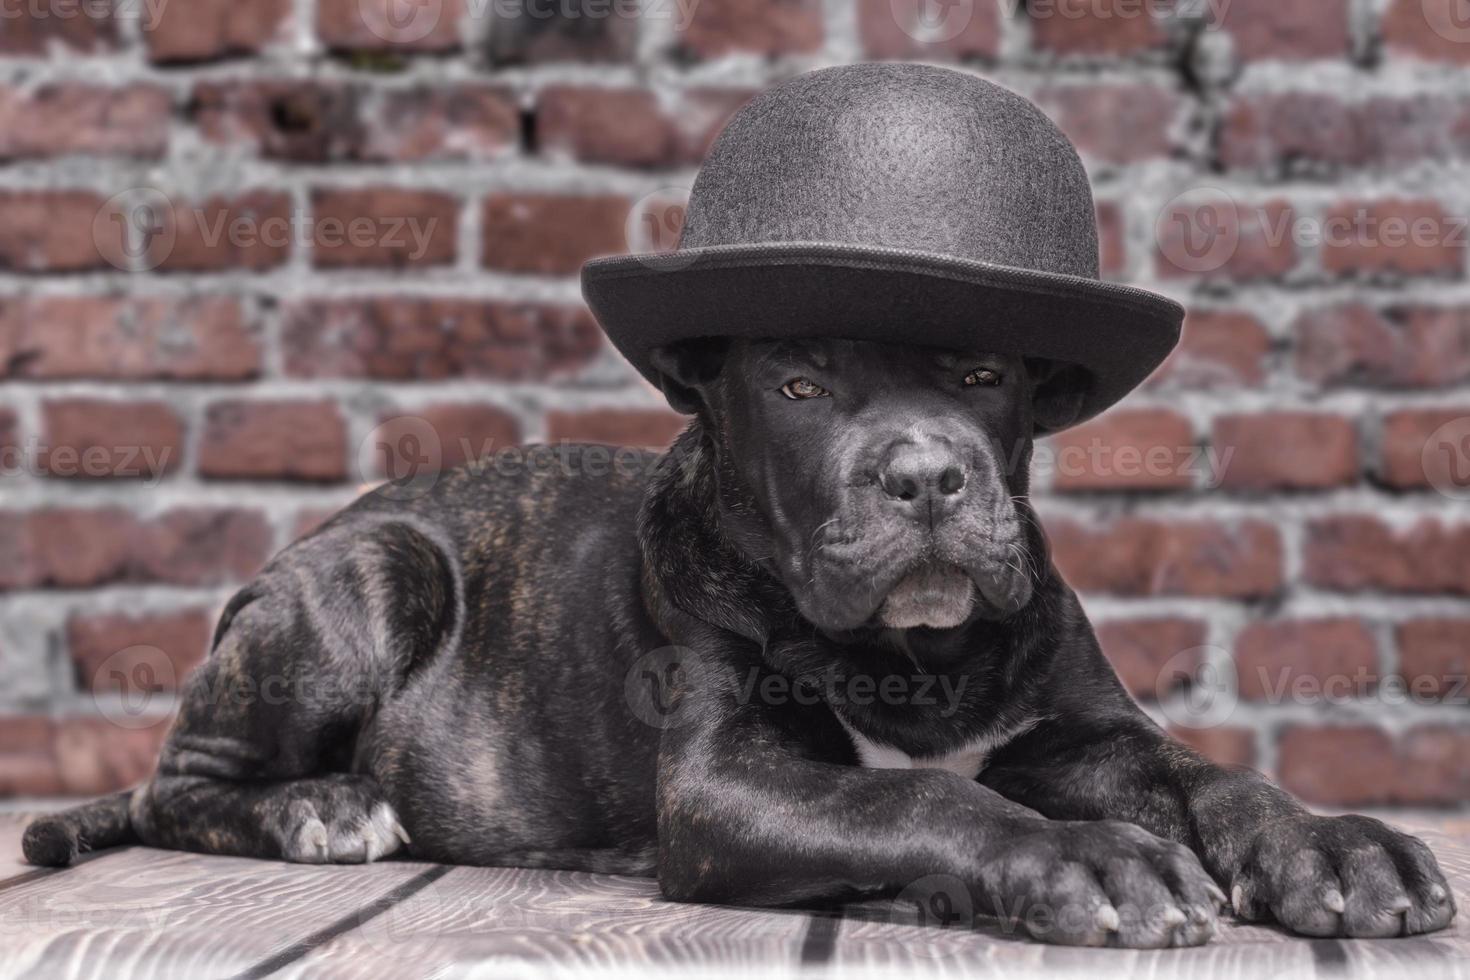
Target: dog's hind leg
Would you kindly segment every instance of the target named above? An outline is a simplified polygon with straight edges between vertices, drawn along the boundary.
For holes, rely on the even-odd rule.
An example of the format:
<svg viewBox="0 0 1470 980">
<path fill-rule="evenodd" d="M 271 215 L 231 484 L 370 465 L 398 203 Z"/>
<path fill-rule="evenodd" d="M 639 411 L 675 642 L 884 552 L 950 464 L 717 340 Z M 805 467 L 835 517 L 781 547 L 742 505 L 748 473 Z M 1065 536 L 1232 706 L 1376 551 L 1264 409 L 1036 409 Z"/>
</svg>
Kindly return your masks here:
<svg viewBox="0 0 1470 980">
<path fill-rule="evenodd" d="M 378 783 L 355 763 L 358 736 L 382 700 L 390 697 L 453 629 L 460 608 L 452 559 L 424 532 L 403 522 L 347 522 L 287 550 L 230 603 L 222 618 L 212 654 L 190 678 L 154 777 L 133 793 L 128 805 L 129 828 L 144 844 L 175 849 L 316 863 L 370 861 L 399 849 L 408 838 Z M 66 813 L 34 833 L 49 842 L 43 863 L 66 863 L 81 847 L 66 847 Z"/>
</svg>

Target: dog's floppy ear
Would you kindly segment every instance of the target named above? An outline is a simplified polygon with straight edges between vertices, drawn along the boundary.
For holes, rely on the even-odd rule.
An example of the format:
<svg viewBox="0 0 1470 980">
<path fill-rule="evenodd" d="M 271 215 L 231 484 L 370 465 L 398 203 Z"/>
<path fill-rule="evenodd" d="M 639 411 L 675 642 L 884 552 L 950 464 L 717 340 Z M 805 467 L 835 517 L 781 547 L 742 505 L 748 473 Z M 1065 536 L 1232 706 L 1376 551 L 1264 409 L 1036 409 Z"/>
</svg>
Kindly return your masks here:
<svg viewBox="0 0 1470 980">
<path fill-rule="evenodd" d="M 730 340 L 726 338 L 700 338 L 654 349 L 650 354 L 650 360 L 660 375 L 661 387 L 672 408 L 683 414 L 696 414 L 708 403 L 704 393 L 718 377 L 729 352 Z"/>
<path fill-rule="evenodd" d="M 1091 382 L 1090 376 L 1086 370 L 1074 364 L 1039 358 L 1025 358 L 1025 364 L 1032 383 L 1034 432 L 1037 436 L 1057 431 L 1071 425 L 1078 417 Z"/>
</svg>

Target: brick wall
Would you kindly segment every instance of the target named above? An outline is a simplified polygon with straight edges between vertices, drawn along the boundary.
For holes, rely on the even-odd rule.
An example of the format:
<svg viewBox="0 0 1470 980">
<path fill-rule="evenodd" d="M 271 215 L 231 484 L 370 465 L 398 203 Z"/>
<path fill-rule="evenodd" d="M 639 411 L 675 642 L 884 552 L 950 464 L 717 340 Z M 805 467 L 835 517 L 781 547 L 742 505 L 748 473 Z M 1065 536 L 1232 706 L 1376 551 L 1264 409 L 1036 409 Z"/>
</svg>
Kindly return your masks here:
<svg viewBox="0 0 1470 980">
<path fill-rule="evenodd" d="M 1460 803 L 1470 798 L 1470 732 L 1464 680 L 1470 660 L 1470 302 L 1463 221 L 1470 211 L 1470 25 L 1452 0 L 1074 0 L 767 0 L 667 0 L 567 3 L 568 14 L 500 0 L 0 0 L 0 705 L 0 795 L 85 794 L 127 783 L 146 771 L 179 676 L 200 658 L 220 603 L 269 555 L 383 473 L 375 445 L 434 438 L 446 464 L 518 441 L 581 438 L 659 445 L 679 424 L 604 344 L 579 303 L 574 270 L 588 256 L 673 240 L 679 194 L 720 121 L 761 85 L 807 67 L 868 57 L 960 63 L 1037 98 L 1079 143 L 1096 183 L 1107 276 L 1167 291 L 1192 309 L 1181 352 L 1120 410 L 1048 444 L 1038 463 L 1041 502 L 1061 565 L 1081 590 L 1121 675 L 1156 716 L 1216 758 L 1259 765 L 1314 802 L 1362 806 Z"/>
</svg>

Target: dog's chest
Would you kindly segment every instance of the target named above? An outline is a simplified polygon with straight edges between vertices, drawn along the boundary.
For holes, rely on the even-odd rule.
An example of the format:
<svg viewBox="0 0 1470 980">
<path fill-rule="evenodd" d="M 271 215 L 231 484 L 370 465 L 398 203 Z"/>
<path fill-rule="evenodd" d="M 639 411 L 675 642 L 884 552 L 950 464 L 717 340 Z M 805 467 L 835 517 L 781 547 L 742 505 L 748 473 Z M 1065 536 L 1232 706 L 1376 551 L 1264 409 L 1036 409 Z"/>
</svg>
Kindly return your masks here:
<svg viewBox="0 0 1470 980">
<path fill-rule="evenodd" d="M 875 742 L 858 731 L 839 714 L 838 718 L 851 739 L 862 766 L 866 768 L 897 769 L 940 769 L 950 771 L 968 779 L 976 778 L 995 749 L 1008 742 L 1030 726 L 1019 726 L 973 740 L 948 753 L 934 756 L 916 757 L 896 748 Z"/>
</svg>

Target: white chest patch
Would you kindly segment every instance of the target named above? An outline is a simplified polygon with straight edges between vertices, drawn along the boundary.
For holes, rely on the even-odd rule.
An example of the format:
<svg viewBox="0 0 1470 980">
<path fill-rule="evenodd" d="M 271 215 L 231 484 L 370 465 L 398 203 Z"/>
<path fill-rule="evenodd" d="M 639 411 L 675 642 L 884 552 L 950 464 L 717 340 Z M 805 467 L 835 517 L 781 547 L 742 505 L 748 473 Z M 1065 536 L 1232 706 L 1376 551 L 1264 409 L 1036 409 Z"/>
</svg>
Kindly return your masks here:
<svg viewBox="0 0 1470 980">
<path fill-rule="evenodd" d="M 1029 729 L 1036 723 L 1035 718 L 1017 726 L 971 741 L 944 755 L 928 757 L 914 757 L 896 748 L 875 742 L 856 730 L 840 715 L 836 715 L 851 739 L 863 767 L 887 769 L 940 769 L 953 772 L 967 779 L 976 779 L 992 752 Z"/>
</svg>

